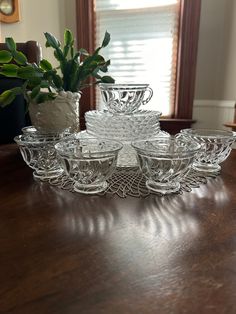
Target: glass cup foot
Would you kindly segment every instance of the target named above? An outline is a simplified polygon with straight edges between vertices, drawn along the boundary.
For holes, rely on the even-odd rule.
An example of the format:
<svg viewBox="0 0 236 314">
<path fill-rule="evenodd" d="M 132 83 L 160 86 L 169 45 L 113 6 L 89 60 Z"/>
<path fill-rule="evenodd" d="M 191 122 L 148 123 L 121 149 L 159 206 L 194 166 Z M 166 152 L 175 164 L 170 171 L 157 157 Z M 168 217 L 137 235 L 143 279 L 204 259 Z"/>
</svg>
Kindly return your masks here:
<svg viewBox="0 0 236 314">
<path fill-rule="evenodd" d="M 156 182 L 151 180 L 148 180 L 146 183 L 147 188 L 152 191 L 163 194 L 163 195 L 177 192 L 180 188 L 180 184 L 179 182 L 165 183 Z"/>
<path fill-rule="evenodd" d="M 74 191 L 84 194 L 96 194 L 105 191 L 108 185 L 108 183 L 106 182 L 102 182 L 104 183 L 94 185 L 92 184 L 87 185 L 83 184 L 75 183 L 74 186 Z"/>
<path fill-rule="evenodd" d="M 193 163 L 193 164 L 192 168 L 197 171 L 201 172 L 210 173 L 215 173 L 220 171 L 221 170 L 221 166 L 217 164 L 207 164 L 197 163 Z"/>
<path fill-rule="evenodd" d="M 48 179 L 55 178 L 59 176 L 63 173 L 63 169 L 60 169 L 58 170 L 46 172 L 38 171 L 39 172 L 34 171 L 33 173 L 33 177 L 37 180 L 43 180 Z"/>
</svg>

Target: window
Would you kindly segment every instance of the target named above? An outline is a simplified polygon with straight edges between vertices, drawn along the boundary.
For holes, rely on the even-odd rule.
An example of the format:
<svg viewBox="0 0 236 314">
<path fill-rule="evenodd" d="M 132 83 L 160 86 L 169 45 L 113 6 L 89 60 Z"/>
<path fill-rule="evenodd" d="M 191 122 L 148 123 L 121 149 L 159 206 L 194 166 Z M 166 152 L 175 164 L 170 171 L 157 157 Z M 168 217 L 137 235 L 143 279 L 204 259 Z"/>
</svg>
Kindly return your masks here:
<svg viewBox="0 0 236 314">
<path fill-rule="evenodd" d="M 173 133 L 184 127 L 190 127 L 192 122 L 192 109 L 194 93 L 196 64 L 198 37 L 200 14 L 201 0 L 144 0 L 148 7 L 143 8 L 137 7 L 139 0 L 109 0 L 115 7 L 125 4 L 125 6 L 116 8 L 112 7 L 108 9 L 117 11 L 117 15 L 122 10 L 132 10 L 127 5 L 133 2 L 137 6 L 132 8 L 141 18 L 145 11 L 151 11 L 151 14 L 158 16 L 158 12 L 167 10 L 167 8 L 171 8 L 171 12 L 176 12 L 176 9 L 179 5 L 178 24 L 175 17 L 172 24 L 172 35 L 178 30 L 177 35 L 172 37 L 172 59 L 174 64 L 169 73 L 169 85 L 162 93 L 168 96 L 165 98 L 169 100 L 170 108 L 166 114 L 170 113 L 169 119 L 161 119 L 161 128 Z M 101 16 L 107 15 L 103 6 L 98 7 L 95 1 L 99 1 L 105 5 L 108 0 L 76 0 L 77 8 L 77 31 L 78 45 L 85 48 L 89 51 L 94 50 L 96 38 L 96 19 L 95 8 Z M 84 126 L 84 112 L 95 108 L 95 88 L 85 91 L 81 101 L 81 121 L 82 129 Z M 113 42 L 116 35 L 114 31 L 109 29 Z M 157 89 L 155 92 L 156 97 L 161 97 Z M 165 80 L 159 80 L 164 87 Z M 153 5 L 157 3 L 159 4 L 154 10 Z M 156 101 L 152 101 L 152 106 L 155 106 Z M 124 32 L 128 33 L 129 29 L 127 27 Z M 107 47 L 106 48 L 112 49 L 112 41 L 110 44 L 111 48 Z M 156 59 L 160 58 L 157 52 Z M 97 34 L 99 34 L 99 28 L 97 28 Z M 113 65 L 115 60 L 112 57 Z M 154 84 L 150 82 L 152 88 Z M 137 19 L 134 18 L 134 24 Z M 148 19 L 148 26 L 150 24 Z M 158 69 L 158 75 L 160 76 Z"/>
<path fill-rule="evenodd" d="M 104 50 L 103 54 L 107 59 L 111 59 L 111 64 L 109 68 L 109 72 L 115 79 L 117 83 L 149 83 L 154 92 L 151 101 L 143 108 L 161 111 L 164 116 L 169 116 L 173 113 L 175 97 L 175 89 L 177 58 L 178 37 L 179 5 L 179 0 L 95 0 L 96 32 L 96 47 L 101 43 L 106 30 L 111 33 L 111 41 L 108 47 Z M 99 90 L 97 90 L 97 106 L 100 110 L 102 103 Z"/>
</svg>

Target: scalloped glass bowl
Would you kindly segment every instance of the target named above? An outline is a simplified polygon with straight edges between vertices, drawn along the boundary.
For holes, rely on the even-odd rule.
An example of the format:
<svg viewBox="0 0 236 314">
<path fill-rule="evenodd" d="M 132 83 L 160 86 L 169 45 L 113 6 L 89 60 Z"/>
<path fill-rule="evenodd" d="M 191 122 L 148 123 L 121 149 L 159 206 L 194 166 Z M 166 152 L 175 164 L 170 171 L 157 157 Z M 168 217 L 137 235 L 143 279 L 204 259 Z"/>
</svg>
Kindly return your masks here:
<svg viewBox="0 0 236 314">
<path fill-rule="evenodd" d="M 193 164 L 193 168 L 198 171 L 211 173 L 217 172 L 221 170 L 220 164 L 228 157 L 232 149 L 232 146 L 236 138 L 236 133 L 231 131 L 208 129 L 181 129 L 181 134 L 190 138 L 194 140 L 201 145 L 201 149 L 196 156 L 196 160 Z"/>
<path fill-rule="evenodd" d="M 116 167 L 118 153 L 122 148 L 122 144 L 116 141 L 91 138 L 76 138 L 76 134 L 74 139 L 66 139 L 61 141 L 55 145 L 57 152 L 61 159 L 63 167 L 68 176 L 74 181 L 74 190 L 84 194 L 95 194 L 103 191 L 107 188 L 107 184 L 106 180 L 112 175 Z"/>
<path fill-rule="evenodd" d="M 146 184 L 147 188 L 155 192 L 166 194 L 177 192 L 180 188 L 180 180 L 186 175 L 194 161 L 195 156 L 199 150 L 201 146 L 194 141 L 190 140 L 185 140 L 169 137 L 164 137 L 152 140 L 136 141 L 132 143 L 132 145 L 136 151 L 140 168 L 147 179 Z"/>
<path fill-rule="evenodd" d="M 37 132 L 34 132 L 31 128 L 31 133 L 26 133 L 22 135 L 16 136 L 14 139 L 18 145 L 22 156 L 27 165 L 34 170 L 33 174 L 34 178 L 42 180 L 57 177 L 62 174 L 63 170 L 61 166 L 55 150 L 55 144 L 62 138 L 56 134 L 45 134 L 43 135 Z"/>
<path fill-rule="evenodd" d="M 100 83 L 99 86 L 101 92 L 102 98 L 109 112 L 116 114 L 130 114 L 138 110 L 140 106 L 148 103 L 152 97 L 153 93 L 152 89 L 149 86 L 149 84 L 116 84 Z"/>
</svg>

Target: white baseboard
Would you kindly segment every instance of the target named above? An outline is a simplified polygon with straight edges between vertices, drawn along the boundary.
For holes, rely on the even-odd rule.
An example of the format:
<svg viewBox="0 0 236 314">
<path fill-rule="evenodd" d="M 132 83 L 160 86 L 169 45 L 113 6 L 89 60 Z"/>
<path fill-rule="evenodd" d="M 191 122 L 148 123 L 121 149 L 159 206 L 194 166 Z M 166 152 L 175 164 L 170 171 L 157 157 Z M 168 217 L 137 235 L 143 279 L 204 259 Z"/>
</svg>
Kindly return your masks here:
<svg viewBox="0 0 236 314">
<path fill-rule="evenodd" d="M 196 99 L 195 101 L 194 99 L 194 107 L 210 107 L 225 108 L 229 108 L 234 109 L 235 107 L 236 101 L 234 100 L 200 100 Z"/>
</svg>

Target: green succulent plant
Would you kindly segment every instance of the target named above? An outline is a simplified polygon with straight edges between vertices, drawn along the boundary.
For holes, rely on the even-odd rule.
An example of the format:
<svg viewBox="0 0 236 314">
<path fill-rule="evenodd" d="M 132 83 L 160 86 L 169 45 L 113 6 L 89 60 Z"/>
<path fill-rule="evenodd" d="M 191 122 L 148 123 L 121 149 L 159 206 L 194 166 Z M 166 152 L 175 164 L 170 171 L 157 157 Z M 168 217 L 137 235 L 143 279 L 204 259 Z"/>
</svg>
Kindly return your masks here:
<svg viewBox="0 0 236 314">
<path fill-rule="evenodd" d="M 101 73 L 106 73 L 110 64 L 110 60 L 106 61 L 102 55 L 100 55 L 100 50 L 108 45 L 110 41 L 110 34 L 106 31 L 102 44 L 91 55 L 83 48 L 76 50 L 74 46 L 75 41 L 71 30 L 65 30 L 64 35 L 64 43 L 63 47 L 58 39 L 48 32 L 44 33 L 46 40 L 46 47 L 51 47 L 54 51 L 54 55 L 59 64 L 55 69 L 50 62 L 43 58 L 38 65 L 34 63 L 29 63 L 26 56 L 21 52 L 17 50 L 16 44 L 13 38 L 6 38 L 5 40 L 8 50 L 0 50 L 0 75 L 8 77 L 23 79 L 23 83 L 21 87 L 17 87 L 4 91 L 0 96 L 0 105 L 3 107 L 11 103 L 17 95 L 23 94 L 28 102 L 40 103 L 56 98 L 58 92 L 65 91 L 77 92 L 90 85 L 89 80 L 90 77 L 95 78 L 93 85 L 101 82 L 108 83 L 114 83 L 114 79 L 107 75 L 101 75 Z"/>
</svg>

